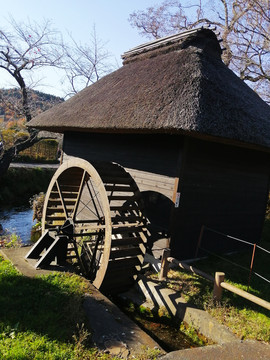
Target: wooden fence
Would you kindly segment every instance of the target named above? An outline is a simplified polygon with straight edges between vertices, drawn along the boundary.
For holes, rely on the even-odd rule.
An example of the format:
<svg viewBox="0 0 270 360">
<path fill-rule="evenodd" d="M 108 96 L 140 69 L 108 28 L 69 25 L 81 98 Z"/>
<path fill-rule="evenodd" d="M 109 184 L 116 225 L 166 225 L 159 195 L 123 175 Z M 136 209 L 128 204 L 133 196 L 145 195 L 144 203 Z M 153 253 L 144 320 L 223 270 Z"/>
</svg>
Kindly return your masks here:
<svg viewBox="0 0 270 360">
<path fill-rule="evenodd" d="M 213 293 L 213 297 L 214 301 L 219 302 L 221 301 L 222 293 L 222 289 L 225 289 L 234 293 L 260 306 L 270 310 L 270 303 L 239 288 L 224 281 L 225 277 L 225 273 L 221 272 L 216 272 L 214 277 L 204 272 L 174 258 L 170 256 L 170 249 L 164 249 L 161 264 L 161 269 L 159 277 L 160 280 L 164 280 L 167 278 L 167 274 L 169 269 L 169 264 L 179 267 L 201 276 L 214 283 Z"/>
<path fill-rule="evenodd" d="M 210 255 L 219 256 L 222 260 L 222 257 L 214 253 L 213 252 L 201 247 L 202 240 L 204 235 L 205 231 L 209 231 L 222 236 L 223 237 L 243 244 L 252 248 L 252 255 L 250 261 L 250 265 L 249 269 L 242 266 L 236 263 L 232 263 L 236 266 L 243 269 L 248 271 L 249 272 L 248 283 L 248 290 L 249 288 L 251 279 L 251 275 L 253 274 L 262 279 L 270 284 L 270 280 L 264 277 L 258 273 L 253 271 L 253 268 L 256 250 L 259 249 L 264 252 L 265 256 L 270 255 L 270 251 L 266 249 L 263 248 L 255 243 L 252 243 L 223 233 L 214 229 L 212 229 L 203 225 L 201 228 L 200 235 L 198 240 L 196 252 L 195 257 L 196 258 L 198 257 L 199 249 L 203 250 L 205 252 Z"/>
</svg>

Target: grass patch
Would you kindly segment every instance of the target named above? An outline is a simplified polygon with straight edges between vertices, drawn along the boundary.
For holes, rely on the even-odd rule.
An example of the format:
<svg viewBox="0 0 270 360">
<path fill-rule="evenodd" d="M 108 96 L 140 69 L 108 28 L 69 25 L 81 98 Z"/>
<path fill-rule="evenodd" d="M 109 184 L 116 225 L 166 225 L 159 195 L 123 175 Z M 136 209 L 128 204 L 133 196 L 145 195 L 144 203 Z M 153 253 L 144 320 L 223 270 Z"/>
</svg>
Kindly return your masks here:
<svg viewBox="0 0 270 360">
<path fill-rule="evenodd" d="M 111 359 L 108 355 L 98 352 L 91 344 L 90 330 L 85 327 L 86 321 L 82 305 L 83 294 L 88 290 L 88 282 L 77 275 L 64 273 L 55 273 L 50 275 L 31 278 L 23 276 L 7 261 L 0 257 L 0 358 L 7 360 L 18 359 L 22 360 L 47 359 L 51 360 L 100 359 Z"/>
<path fill-rule="evenodd" d="M 22 243 L 20 237 L 15 233 L 5 233 L 4 235 L 0 235 L 0 249 L 1 247 L 10 248 L 17 248 L 22 246 Z"/>
</svg>

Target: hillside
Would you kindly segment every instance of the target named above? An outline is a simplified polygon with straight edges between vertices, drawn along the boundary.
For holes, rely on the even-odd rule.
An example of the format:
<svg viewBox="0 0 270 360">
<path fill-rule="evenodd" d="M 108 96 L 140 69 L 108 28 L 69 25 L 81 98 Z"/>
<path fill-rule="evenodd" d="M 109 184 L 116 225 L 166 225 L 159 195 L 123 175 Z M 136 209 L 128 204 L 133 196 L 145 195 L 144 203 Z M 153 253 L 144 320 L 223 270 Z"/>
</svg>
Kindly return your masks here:
<svg viewBox="0 0 270 360">
<path fill-rule="evenodd" d="M 14 89 L 0 89 L 0 142 L 4 143 L 4 148 L 7 149 L 11 147 L 14 143 L 20 139 L 28 138 L 29 134 L 27 131 L 25 119 L 22 109 L 22 103 L 20 89 L 12 88 Z M 62 135 L 54 133 L 44 132 L 40 132 L 38 136 L 43 139 L 54 139 L 58 142 L 52 144 L 45 140 L 40 142 L 32 147 L 20 153 L 20 158 L 25 155 L 32 160 L 51 160 L 52 157 L 53 161 L 57 155 L 57 150 L 62 139 Z M 29 90 L 30 109 L 31 111 L 32 117 L 50 108 L 55 105 L 64 101 L 64 99 L 52 95 L 37 91 Z M 53 152 L 51 149 L 53 146 Z"/>
<path fill-rule="evenodd" d="M 13 119 L 18 119 L 23 117 L 21 101 L 21 94 L 19 89 L 15 88 L 11 89 L 0 89 L 0 117 L 6 121 Z M 64 101 L 64 99 L 56 96 L 33 90 L 29 90 L 28 96 L 29 94 L 30 105 L 32 116 L 44 111 L 55 105 Z"/>
</svg>

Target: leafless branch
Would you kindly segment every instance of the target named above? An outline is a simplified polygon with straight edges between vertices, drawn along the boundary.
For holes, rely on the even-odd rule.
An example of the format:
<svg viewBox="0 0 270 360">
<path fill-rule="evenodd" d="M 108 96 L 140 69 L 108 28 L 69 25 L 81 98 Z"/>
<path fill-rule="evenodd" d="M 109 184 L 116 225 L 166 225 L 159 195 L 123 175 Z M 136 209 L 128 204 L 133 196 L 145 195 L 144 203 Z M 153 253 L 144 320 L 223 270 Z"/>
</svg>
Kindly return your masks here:
<svg viewBox="0 0 270 360">
<path fill-rule="evenodd" d="M 213 0 L 210 7 L 198 0 L 194 0 L 191 4 L 184 5 L 185 1 L 176 1 L 164 0 L 161 5 L 154 6 L 142 11 L 133 12 L 130 16 L 129 20 L 132 26 L 138 29 L 140 33 L 148 37 L 156 38 L 186 29 L 193 28 L 199 25 L 211 24 L 216 26 L 222 37 L 224 50 L 222 56 L 224 63 L 238 73 L 241 78 L 254 84 L 258 82 L 253 88 L 267 101 L 270 101 L 269 81 L 270 71 L 270 0 Z M 184 10 L 193 8 L 197 6 L 198 10 L 196 15 L 187 15 Z"/>
<path fill-rule="evenodd" d="M 94 27 L 90 36 L 89 44 L 82 44 L 78 42 L 69 34 L 71 44 L 69 45 L 63 44 L 63 51 L 65 55 L 65 68 L 66 76 L 68 80 L 70 88 L 69 94 L 73 94 L 76 93 L 83 88 L 97 81 L 112 69 L 110 62 L 110 55 L 105 48 L 105 44 L 98 38 Z"/>
</svg>

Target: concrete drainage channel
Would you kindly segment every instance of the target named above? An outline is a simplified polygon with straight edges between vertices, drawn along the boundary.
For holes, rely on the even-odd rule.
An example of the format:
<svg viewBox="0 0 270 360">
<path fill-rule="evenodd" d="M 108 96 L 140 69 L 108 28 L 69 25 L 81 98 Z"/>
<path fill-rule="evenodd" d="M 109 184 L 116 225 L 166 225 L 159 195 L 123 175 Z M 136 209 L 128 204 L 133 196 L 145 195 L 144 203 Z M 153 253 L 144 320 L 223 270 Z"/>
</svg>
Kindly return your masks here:
<svg viewBox="0 0 270 360">
<path fill-rule="evenodd" d="M 138 292 L 136 291 L 133 297 L 136 300 L 131 300 L 130 292 L 128 293 L 128 297 L 124 294 L 113 299 L 113 302 L 134 322 L 153 339 L 158 343 L 161 348 L 167 352 L 205 345 L 209 342 L 203 336 L 199 335 L 192 329 L 191 333 L 192 337 L 185 334 L 179 321 L 169 315 L 165 309 L 166 308 L 160 308 L 158 312 L 154 310 L 150 310 L 149 306 L 145 307 L 144 303 L 138 301 Z"/>
<path fill-rule="evenodd" d="M 144 276 L 140 276 L 138 281 L 134 288 L 125 293 L 121 294 L 121 298 L 125 301 L 129 301 L 139 307 L 145 308 L 154 313 L 164 312 L 175 318 L 176 322 L 184 322 L 194 329 L 211 343 L 220 344 L 237 341 L 239 340 L 228 328 L 220 324 L 205 311 L 197 308 L 187 303 L 181 295 L 175 291 L 163 285 L 161 282 L 152 280 Z M 159 265 L 155 259 L 151 259 L 148 255 L 148 261 L 155 262 L 155 268 L 158 269 Z"/>
<path fill-rule="evenodd" d="M 198 309 L 191 305 L 186 303 L 186 301 L 175 291 L 164 286 L 158 282 L 141 277 L 137 285 L 137 291 L 145 297 L 145 301 L 142 305 L 154 311 L 158 311 L 158 309 L 163 308 L 167 310 L 169 314 L 186 323 L 197 330 L 201 334 L 212 342 L 219 344 L 238 340 L 234 334 L 226 327 L 220 324 L 207 313 L 206 311 Z"/>
</svg>

